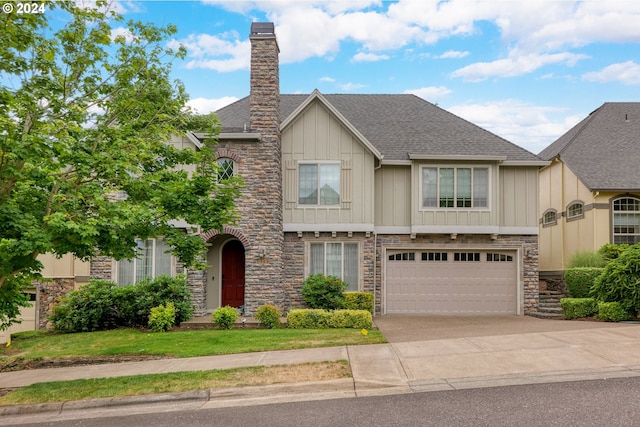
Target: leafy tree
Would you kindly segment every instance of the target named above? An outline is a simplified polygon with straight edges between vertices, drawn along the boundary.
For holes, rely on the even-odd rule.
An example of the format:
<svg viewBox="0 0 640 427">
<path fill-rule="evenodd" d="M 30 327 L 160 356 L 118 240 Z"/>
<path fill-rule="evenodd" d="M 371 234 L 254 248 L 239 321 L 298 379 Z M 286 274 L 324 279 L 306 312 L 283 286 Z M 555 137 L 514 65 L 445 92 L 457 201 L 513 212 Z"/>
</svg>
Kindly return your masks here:
<svg viewBox="0 0 640 427">
<path fill-rule="evenodd" d="M 0 14 L 0 212 L 0 288 L 3 294 L 0 309 L 0 328 L 7 328 L 15 317 L 17 308 L 26 304 L 18 283 L 30 281 L 43 267 L 37 260 L 38 254 L 51 253 L 60 256 L 70 253 L 84 261 L 98 254 L 119 259 L 134 258 L 135 239 L 162 236 L 172 246 L 172 252 L 187 266 L 197 266 L 206 245 L 199 236 L 171 227 L 171 221 L 181 219 L 205 231 L 219 228 L 235 220 L 234 200 L 242 183 L 237 178 L 218 187 L 214 147 L 217 124 L 213 116 L 195 117 L 185 106 L 188 97 L 182 84 L 170 78 L 171 62 L 186 55 L 183 47 L 172 49 L 167 41 L 177 31 L 174 26 L 159 27 L 132 21 L 127 23 L 105 3 L 98 1 L 96 7 L 78 7 L 74 1 L 48 2 L 43 14 Z M 166 143 L 172 135 L 180 135 L 193 123 L 212 132 L 198 150 L 180 149 Z M 115 26 L 128 29 L 124 33 L 114 31 Z"/>
</svg>

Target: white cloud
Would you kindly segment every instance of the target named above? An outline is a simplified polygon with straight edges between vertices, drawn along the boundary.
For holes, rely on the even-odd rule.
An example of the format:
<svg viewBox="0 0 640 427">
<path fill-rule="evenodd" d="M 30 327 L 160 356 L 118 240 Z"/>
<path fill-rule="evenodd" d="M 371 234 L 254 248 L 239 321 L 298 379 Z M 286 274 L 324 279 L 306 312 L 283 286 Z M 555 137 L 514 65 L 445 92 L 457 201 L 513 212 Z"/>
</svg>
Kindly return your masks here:
<svg viewBox="0 0 640 427">
<path fill-rule="evenodd" d="M 405 94 L 413 94 L 422 98 L 428 101 L 433 102 L 438 98 L 442 97 L 451 93 L 452 92 L 449 88 L 442 86 L 436 87 L 426 87 L 415 89 L 409 89 L 404 91 Z"/>
<path fill-rule="evenodd" d="M 367 86 L 364 86 L 366 85 L 349 82 L 349 83 L 338 84 L 338 87 L 342 90 L 348 92 L 354 91 L 363 88 Z"/>
<path fill-rule="evenodd" d="M 320 79 L 321 82 L 325 82 L 332 83 L 336 81 L 335 79 L 328 76 L 325 76 Z"/>
<path fill-rule="evenodd" d="M 633 61 L 627 61 L 627 62 L 615 64 L 608 66 L 599 71 L 586 73 L 582 76 L 583 80 L 587 81 L 603 83 L 612 82 L 619 82 L 628 85 L 640 85 L 640 64 L 638 64 Z"/>
<path fill-rule="evenodd" d="M 230 32 L 214 36 L 206 34 L 193 34 L 182 40 L 173 40 L 169 43 L 169 47 L 176 48 L 181 45 L 187 49 L 189 58 L 196 58 L 190 60 L 186 63 L 187 68 L 200 68 L 211 69 L 220 72 L 227 72 L 248 69 L 250 65 L 250 44 L 248 40 L 244 41 L 237 40 L 238 34 L 234 32 Z"/>
<path fill-rule="evenodd" d="M 193 109 L 199 114 L 206 114 L 215 111 L 232 103 L 238 100 L 238 98 L 234 97 L 213 98 L 209 99 L 199 97 L 201 98 L 195 98 L 188 101 L 187 105 Z"/>
<path fill-rule="evenodd" d="M 382 61 L 390 59 L 390 56 L 386 55 L 379 55 L 371 53 L 359 53 L 355 55 L 354 54 L 353 61 L 356 62 L 373 62 Z"/>
<path fill-rule="evenodd" d="M 449 106 L 447 110 L 534 153 L 538 153 L 548 146 L 577 123 L 584 118 L 576 115 L 568 115 L 566 110 L 560 107 L 556 107 L 532 105 L 520 100 L 509 99 L 482 103 L 472 103 Z"/>
<path fill-rule="evenodd" d="M 437 58 L 444 59 L 456 59 L 463 58 L 469 55 L 471 53 L 467 51 L 448 51 L 438 56 L 437 57 Z"/>
<path fill-rule="evenodd" d="M 123 27 L 116 27 L 118 28 L 113 28 L 111 31 L 111 39 L 114 40 L 118 37 L 120 36 L 124 37 L 127 42 L 132 42 L 135 38 L 135 37 L 131 31 L 127 28 Z"/>
<path fill-rule="evenodd" d="M 485 80 L 492 77 L 513 77 L 531 73 L 542 67 L 553 64 L 563 63 L 568 66 L 574 66 L 578 60 L 589 58 L 588 56 L 580 54 L 564 53 L 548 54 L 522 54 L 519 52 L 511 52 L 508 58 L 501 59 L 490 62 L 479 62 L 461 68 L 451 73 L 452 77 L 474 82 Z"/>
</svg>

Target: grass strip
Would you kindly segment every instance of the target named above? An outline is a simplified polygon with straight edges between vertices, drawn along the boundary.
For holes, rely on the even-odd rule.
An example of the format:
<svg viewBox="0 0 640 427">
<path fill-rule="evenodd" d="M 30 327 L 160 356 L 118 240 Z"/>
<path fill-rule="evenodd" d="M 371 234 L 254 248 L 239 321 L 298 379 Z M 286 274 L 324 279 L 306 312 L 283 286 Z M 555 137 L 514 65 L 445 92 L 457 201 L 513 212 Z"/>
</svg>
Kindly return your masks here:
<svg viewBox="0 0 640 427">
<path fill-rule="evenodd" d="M 323 362 L 292 365 L 265 366 L 217 370 L 140 375 L 123 377 L 89 379 L 38 383 L 12 391 L 0 398 L 0 405 L 30 404 L 68 401 L 138 395 L 231 387 L 264 385 L 326 380 L 351 377 L 350 367 L 347 361 Z"/>
</svg>

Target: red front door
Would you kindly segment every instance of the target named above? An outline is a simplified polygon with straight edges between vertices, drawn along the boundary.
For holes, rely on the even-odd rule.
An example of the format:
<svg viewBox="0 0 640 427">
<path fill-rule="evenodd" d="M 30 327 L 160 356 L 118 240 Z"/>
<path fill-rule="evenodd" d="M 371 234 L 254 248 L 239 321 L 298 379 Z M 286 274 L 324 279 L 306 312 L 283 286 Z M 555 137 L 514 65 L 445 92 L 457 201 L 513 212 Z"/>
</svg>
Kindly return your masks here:
<svg viewBox="0 0 640 427">
<path fill-rule="evenodd" d="M 245 275 L 245 252 L 241 241 L 233 240 L 224 245 L 222 253 L 222 286 L 221 305 L 226 306 L 239 307 L 244 305 Z"/>
</svg>

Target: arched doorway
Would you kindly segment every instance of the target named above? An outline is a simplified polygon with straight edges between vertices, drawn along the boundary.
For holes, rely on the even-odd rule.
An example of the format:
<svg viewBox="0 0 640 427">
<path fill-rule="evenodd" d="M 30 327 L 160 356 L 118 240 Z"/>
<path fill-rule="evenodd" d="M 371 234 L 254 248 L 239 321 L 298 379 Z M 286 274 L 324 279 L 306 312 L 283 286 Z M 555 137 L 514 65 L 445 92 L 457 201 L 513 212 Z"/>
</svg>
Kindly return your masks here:
<svg viewBox="0 0 640 427">
<path fill-rule="evenodd" d="M 244 305 L 245 285 L 245 249 L 241 242 L 237 240 L 231 240 L 224 244 L 222 251 L 221 274 L 221 306 L 240 307 Z"/>
</svg>

